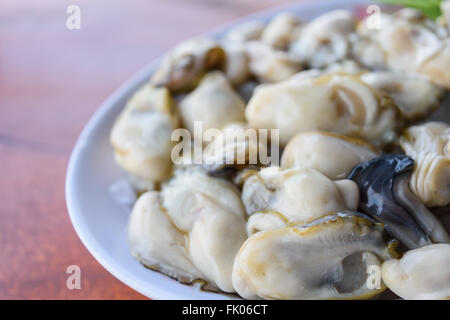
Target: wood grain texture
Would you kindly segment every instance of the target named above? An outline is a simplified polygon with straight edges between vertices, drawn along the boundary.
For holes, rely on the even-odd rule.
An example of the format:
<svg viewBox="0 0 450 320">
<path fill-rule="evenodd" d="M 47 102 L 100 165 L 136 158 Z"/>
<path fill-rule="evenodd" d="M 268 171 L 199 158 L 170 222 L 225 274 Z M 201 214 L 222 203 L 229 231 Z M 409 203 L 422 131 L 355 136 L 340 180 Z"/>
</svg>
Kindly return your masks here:
<svg viewBox="0 0 450 320">
<path fill-rule="evenodd" d="M 146 299 L 113 277 L 94 260 L 81 243 L 70 223 L 65 205 L 64 192 L 65 172 L 70 152 L 83 126 L 103 100 L 134 73 L 181 40 L 206 31 L 219 25 L 263 8 L 293 1 L 283 0 L 235 0 L 231 1 L 197 0 L 133 0 L 129 1 L 109 0 L 49 0 L 45 1 L 1 0 L 0 10 L 0 299 Z M 67 290 L 66 285 L 66 268 L 73 264 L 81 266 L 82 290 Z M 81 30 L 67 30 L 66 25 L 66 9 L 70 3 L 81 7 Z"/>
</svg>

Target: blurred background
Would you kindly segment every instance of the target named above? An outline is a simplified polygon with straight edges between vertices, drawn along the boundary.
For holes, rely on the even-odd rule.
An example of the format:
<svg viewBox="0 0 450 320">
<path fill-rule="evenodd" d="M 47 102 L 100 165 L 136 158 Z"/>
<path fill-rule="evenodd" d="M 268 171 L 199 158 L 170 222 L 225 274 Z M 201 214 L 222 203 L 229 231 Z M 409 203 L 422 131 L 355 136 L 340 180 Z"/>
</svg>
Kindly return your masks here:
<svg viewBox="0 0 450 320">
<path fill-rule="evenodd" d="M 0 299 L 141 299 L 145 298 L 118 281 L 97 263 L 83 246 L 71 225 L 65 204 L 64 189 L 65 173 L 70 153 L 82 128 L 101 103 L 123 82 L 151 61 L 182 40 L 262 9 L 288 3 L 309 1 L 269 0 L 48 0 L 41 1 L 22 0 L 2 0 L 0 6 Z M 81 267 L 81 290 L 66 289 L 67 268 L 70 264 Z M 67 9 L 71 5 L 78 5 L 81 11 L 81 29 L 70 30 L 66 27 Z"/>
</svg>

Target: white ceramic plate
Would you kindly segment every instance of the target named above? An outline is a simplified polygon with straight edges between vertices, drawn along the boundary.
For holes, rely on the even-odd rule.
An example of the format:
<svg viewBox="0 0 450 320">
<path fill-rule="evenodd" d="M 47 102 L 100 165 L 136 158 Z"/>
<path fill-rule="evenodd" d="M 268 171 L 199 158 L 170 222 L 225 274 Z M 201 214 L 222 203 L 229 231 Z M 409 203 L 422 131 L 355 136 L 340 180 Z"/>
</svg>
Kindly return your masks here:
<svg viewBox="0 0 450 320">
<path fill-rule="evenodd" d="M 226 295 L 201 291 L 191 286 L 181 284 L 166 276 L 145 268 L 130 255 L 126 235 L 126 229 L 129 213 L 112 199 L 109 193 L 109 187 L 115 182 L 125 177 L 125 173 L 115 163 L 113 157 L 113 150 L 109 142 L 109 134 L 115 119 L 135 90 L 148 80 L 158 63 L 158 59 L 152 63 L 128 81 L 111 96 L 105 102 L 92 117 L 82 132 L 73 150 L 67 170 L 66 183 L 66 200 L 71 221 L 82 242 L 97 261 L 112 274 L 127 285 L 144 295 L 156 299 L 229 299 L 233 297 Z M 307 20 L 331 10 L 340 8 L 352 10 L 357 4 L 362 5 L 367 1 L 347 0 L 334 1 L 326 0 L 318 3 L 308 2 L 301 4 L 282 7 L 247 17 L 209 34 L 217 38 L 232 26 L 253 19 L 267 20 L 277 13 L 283 11 L 290 11 Z"/>
</svg>

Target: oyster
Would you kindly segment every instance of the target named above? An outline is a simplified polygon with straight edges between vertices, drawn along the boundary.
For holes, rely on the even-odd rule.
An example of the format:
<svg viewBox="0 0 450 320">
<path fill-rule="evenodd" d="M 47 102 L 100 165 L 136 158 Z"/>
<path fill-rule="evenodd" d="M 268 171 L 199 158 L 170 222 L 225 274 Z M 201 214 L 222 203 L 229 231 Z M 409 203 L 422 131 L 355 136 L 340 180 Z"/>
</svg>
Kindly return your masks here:
<svg viewBox="0 0 450 320">
<path fill-rule="evenodd" d="M 245 216 L 244 208 L 240 198 L 239 190 L 231 183 L 225 180 L 209 176 L 205 171 L 194 168 L 178 170 L 175 174 L 175 177 L 170 180 L 168 184 L 164 186 L 161 192 L 163 201 L 163 205 L 171 216 L 175 224 L 182 230 L 189 230 L 192 226 L 193 221 L 195 217 L 192 213 L 195 204 L 199 205 L 204 200 L 212 201 L 225 209 L 229 212 L 241 217 Z"/>
<path fill-rule="evenodd" d="M 361 80 L 375 88 L 387 92 L 394 100 L 403 116 L 408 119 L 412 120 L 429 114 L 431 110 L 437 107 L 441 98 L 445 91 L 433 84 L 426 78 L 422 76 L 414 74 L 402 72 L 384 71 L 369 72 L 362 75 Z"/>
<path fill-rule="evenodd" d="M 394 237 L 403 243 L 407 248 L 412 249 L 431 244 L 431 240 L 435 242 L 449 242 L 449 237 L 446 231 L 439 221 L 420 201 L 409 189 L 409 180 L 414 164 L 412 159 L 404 155 L 383 155 L 368 162 L 357 165 L 348 176 L 358 184 L 360 191 L 360 209 L 378 221 L 384 223 L 388 232 Z"/>
<path fill-rule="evenodd" d="M 298 37 L 299 33 L 303 26 L 302 21 L 296 16 L 287 12 L 283 12 L 275 16 L 268 24 L 263 31 L 261 35 L 261 41 L 275 48 L 280 50 L 284 50 L 288 49 L 292 41 Z"/>
<path fill-rule="evenodd" d="M 303 66 L 301 62 L 289 53 L 275 49 L 270 46 L 259 41 L 253 41 L 246 44 L 246 49 L 250 60 L 249 65 L 251 74 L 261 82 L 279 82 L 287 79 L 298 72 L 302 70 Z"/>
<path fill-rule="evenodd" d="M 152 77 L 150 81 L 154 86 L 164 86 L 173 92 L 190 90 L 196 86 L 204 74 L 209 71 L 215 69 L 223 69 L 226 62 L 226 55 L 222 47 L 214 40 L 206 38 L 194 38 L 180 44 L 168 53 L 164 58 L 161 64 Z"/>
<path fill-rule="evenodd" d="M 365 41 L 369 41 L 373 43 L 375 47 L 382 50 L 384 58 L 384 67 L 389 69 L 410 72 L 417 72 L 426 76 L 434 83 L 445 88 L 450 88 L 450 76 L 447 71 L 450 67 L 450 44 L 448 40 L 448 33 L 446 29 L 439 26 L 426 18 L 418 12 L 410 9 L 399 10 L 396 14 L 381 14 L 380 29 L 369 28 L 367 22 L 363 20 L 357 29 L 358 33 Z M 369 62 L 367 58 L 361 57 L 361 61 Z M 368 53 L 360 49 L 359 53 Z M 371 65 L 367 67 L 374 68 L 377 66 Z"/>
<path fill-rule="evenodd" d="M 239 295 L 248 299 L 347 299 L 368 298 L 384 290 L 385 286 L 380 282 L 379 287 L 368 285 L 368 269 L 374 266 L 380 267 L 383 260 L 391 258 L 391 247 L 383 241 L 383 231 L 382 226 L 374 223 L 367 216 L 354 212 L 342 212 L 323 217 L 304 225 L 298 224 L 292 224 L 284 228 L 256 233 L 249 237 L 242 246 L 235 259 L 232 275 L 233 286 Z"/>
<path fill-rule="evenodd" d="M 118 164 L 127 171 L 141 180 L 153 182 L 157 182 L 165 180 L 171 174 L 172 166 L 170 155 L 172 147 L 171 136 L 172 131 L 179 126 L 179 120 L 174 103 L 167 88 L 156 88 L 148 84 L 146 84 L 135 93 L 133 97 L 129 100 L 125 108 L 116 121 L 111 131 L 110 140 L 115 152 L 115 158 Z"/>
<path fill-rule="evenodd" d="M 357 185 L 352 181 L 348 180 L 332 181 L 320 172 L 313 169 L 301 167 L 289 169 L 280 169 L 276 167 L 263 168 L 256 174 L 249 176 L 244 183 L 241 196 L 246 212 L 250 215 L 248 223 L 252 224 L 267 218 L 272 219 L 267 213 L 275 214 L 286 222 L 305 222 L 324 215 L 330 212 L 335 212 L 348 209 L 354 210 L 358 207 L 359 195 Z M 261 228 L 247 226 L 247 230 L 262 230 Z"/>
<path fill-rule="evenodd" d="M 219 71 L 215 71 L 209 73 L 203 78 L 198 87 L 186 96 L 179 104 L 179 109 L 183 126 L 194 133 L 194 123 L 198 120 L 202 125 L 204 131 L 210 128 L 221 130 L 226 125 L 232 122 L 239 122 L 245 120 L 245 104 L 241 97 L 234 91 L 224 74 Z"/>
<path fill-rule="evenodd" d="M 450 244 L 434 244 L 417 249 L 409 251 L 399 260 L 390 260 L 383 263 L 382 268 L 382 279 L 389 289 L 404 299 L 416 299 L 420 300 L 429 299 L 450 299 Z"/>
<path fill-rule="evenodd" d="M 437 122 L 430 122 L 426 124 L 410 127 L 400 139 L 400 144 L 407 155 L 411 157 L 415 161 L 414 170 L 411 176 L 410 187 L 416 196 L 420 198 L 425 205 L 430 206 L 444 206 L 450 203 L 450 128 L 448 124 Z"/>
<path fill-rule="evenodd" d="M 130 219 L 129 234 L 131 250 L 134 256 L 145 265 L 169 275 L 181 281 L 190 283 L 195 280 L 200 279 L 207 281 L 210 287 L 214 287 L 226 292 L 234 292 L 231 281 L 232 266 L 235 255 L 246 238 L 244 211 L 240 201 L 238 192 L 232 184 L 223 180 L 213 178 L 198 170 L 186 170 L 181 172 L 163 188 L 160 193 L 154 192 L 146 193 L 139 198 L 135 205 Z"/>
<path fill-rule="evenodd" d="M 375 70 L 381 70 L 386 69 L 386 61 L 385 53 L 381 47 L 368 36 L 364 36 L 360 34 L 353 34 L 349 36 L 350 44 L 350 57 L 355 60 L 364 67 Z"/>
<path fill-rule="evenodd" d="M 239 86 L 250 78 L 250 69 L 249 65 L 250 61 L 246 48 L 246 46 L 240 43 L 230 42 L 223 41 L 221 44 L 227 56 L 224 72 L 226 76 L 230 82 L 233 86 Z"/>
<path fill-rule="evenodd" d="M 314 130 L 330 131 L 350 136 L 363 138 L 376 145 L 382 145 L 393 141 L 396 136 L 397 127 L 402 125 L 397 109 L 391 98 L 363 83 L 359 76 L 346 74 L 327 74 L 317 77 L 298 75 L 279 83 L 262 85 L 258 87 L 249 102 L 245 112 L 250 126 L 254 128 L 280 129 L 280 144 L 285 145 L 298 133 Z"/>
<path fill-rule="evenodd" d="M 318 170 L 329 178 L 333 180 L 346 178 L 354 166 L 362 162 L 365 162 L 376 157 L 379 153 L 375 148 L 363 140 L 355 138 L 349 138 L 345 136 L 328 132 L 314 131 L 298 134 L 288 143 L 283 152 L 281 160 L 281 168 L 290 168 L 302 166 Z"/>
<path fill-rule="evenodd" d="M 355 18 L 350 12 L 343 10 L 337 10 L 326 13 L 320 16 L 306 25 L 302 30 L 296 42 L 292 43 L 290 51 L 297 56 L 304 62 L 313 68 L 322 68 L 332 63 L 345 59 L 349 53 L 349 42 L 348 37 L 355 29 Z"/>
<path fill-rule="evenodd" d="M 129 243 L 132 255 L 145 266 L 163 273 L 170 276 L 183 283 L 191 283 L 197 279 L 201 279 L 202 275 L 198 269 L 192 263 L 187 250 L 187 241 L 186 234 L 178 229 L 171 221 L 162 205 L 159 192 L 154 191 L 150 191 L 141 195 L 136 202 L 129 220 L 128 233 Z"/>
</svg>

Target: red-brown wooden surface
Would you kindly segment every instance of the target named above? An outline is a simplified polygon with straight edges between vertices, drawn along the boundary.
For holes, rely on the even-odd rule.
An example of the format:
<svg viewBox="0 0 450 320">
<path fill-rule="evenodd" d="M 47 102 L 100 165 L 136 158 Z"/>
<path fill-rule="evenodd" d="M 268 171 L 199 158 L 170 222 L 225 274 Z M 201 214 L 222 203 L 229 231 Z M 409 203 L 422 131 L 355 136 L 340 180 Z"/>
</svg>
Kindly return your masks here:
<svg viewBox="0 0 450 320">
<path fill-rule="evenodd" d="M 117 280 L 98 264 L 83 246 L 70 223 L 65 204 L 64 192 L 65 172 L 71 150 L 85 123 L 104 99 L 124 81 L 150 61 L 181 40 L 264 8 L 292 1 L 286 0 L 130 0 L 50 0 L 46 1 L 0 0 L 0 299 L 141 299 L 145 298 Z M 81 266 L 81 290 L 67 290 L 66 285 L 66 267 L 73 264 Z M 66 25 L 66 9 L 71 3 L 81 7 L 81 30 L 67 30 Z"/>
</svg>

